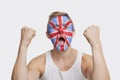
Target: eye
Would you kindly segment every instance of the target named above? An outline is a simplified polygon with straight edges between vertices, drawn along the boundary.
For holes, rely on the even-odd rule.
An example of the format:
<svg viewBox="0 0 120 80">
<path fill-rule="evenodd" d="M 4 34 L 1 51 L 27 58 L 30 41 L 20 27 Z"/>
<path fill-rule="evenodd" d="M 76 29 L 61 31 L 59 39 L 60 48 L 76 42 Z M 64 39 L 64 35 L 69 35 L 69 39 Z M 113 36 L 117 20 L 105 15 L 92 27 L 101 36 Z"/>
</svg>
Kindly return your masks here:
<svg viewBox="0 0 120 80">
<path fill-rule="evenodd" d="M 60 27 L 58 26 L 60 25 L 56 24 L 57 27 Z"/>
<path fill-rule="evenodd" d="M 66 28 L 67 27 L 66 24 L 64 24 L 62 25 Z"/>
</svg>

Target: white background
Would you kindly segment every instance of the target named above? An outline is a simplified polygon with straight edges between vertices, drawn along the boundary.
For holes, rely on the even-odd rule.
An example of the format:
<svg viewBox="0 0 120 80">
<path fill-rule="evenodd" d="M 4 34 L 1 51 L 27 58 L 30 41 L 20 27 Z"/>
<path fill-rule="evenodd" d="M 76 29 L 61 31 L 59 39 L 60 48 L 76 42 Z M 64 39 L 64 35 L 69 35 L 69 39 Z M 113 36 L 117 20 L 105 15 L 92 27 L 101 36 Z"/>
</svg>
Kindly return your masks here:
<svg viewBox="0 0 120 80">
<path fill-rule="evenodd" d="M 0 80 L 10 80 L 13 67 L 17 56 L 18 46 L 19 46 L 20 32 L 21 28 L 26 25 L 31 27 L 37 31 L 35 38 L 32 41 L 31 45 L 29 46 L 27 59 L 28 63 L 32 58 L 45 52 L 51 49 L 52 49 L 52 45 L 49 39 L 47 39 L 45 34 L 48 17 L 49 14 L 54 11 L 64 11 L 68 13 L 71 17 L 74 23 L 76 31 L 76 34 L 74 38 L 71 46 L 77 49 L 81 52 L 85 52 L 89 54 L 91 54 L 91 50 L 89 45 L 86 40 L 82 35 L 84 30 L 89 26 L 93 24 L 99 25 L 100 27 L 101 37 L 101 41 L 103 46 L 104 56 L 110 73 L 111 79 L 112 80 L 120 80 L 120 75 L 119 77 L 120 69 L 120 41 L 120 29 L 120 7 L 119 0 L 30 0 L 0 0 Z"/>
</svg>

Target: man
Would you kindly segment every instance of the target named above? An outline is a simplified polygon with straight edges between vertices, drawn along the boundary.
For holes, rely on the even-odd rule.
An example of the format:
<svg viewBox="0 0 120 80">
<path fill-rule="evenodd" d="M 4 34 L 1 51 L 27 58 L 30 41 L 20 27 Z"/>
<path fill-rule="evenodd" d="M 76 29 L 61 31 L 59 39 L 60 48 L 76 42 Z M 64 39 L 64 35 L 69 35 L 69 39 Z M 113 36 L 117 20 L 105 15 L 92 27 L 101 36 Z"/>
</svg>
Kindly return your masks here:
<svg viewBox="0 0 120 80">
<path fill-rule="evenodd" d="M 93 25 L 89 27 L 84 31 L 84 35 L 91 47 L 92 52 L 92 56 L 89 55 L 84 53 L 79 53 L 75 48 L 74 50 L 71 46 L 71 42 L 73 37 L 75 33 L 75 31 L 73 23 L 68 14 L 63 12 L 53 12 L 49 17 L 48 23 L 47 26 L 47 30 L 46 34 L 47 36 L 51 41 L 53 45 L 53 49 L 42 54 L 31 60 L 29 64 L 27 66 L 26 61 L 26 56 L 28 47 L 32 39 L 35 35 L 35 30 L 32 29 L 28 27 L 23 27 L 21 30 L 21 37 L 19 49 L 17 58 L 13 71 L 12 76 L 12 80 L 39 80 L 37 79 L 44 80 L 110 80 L 109 73 L 104 59 L 103 54 L 102 48 L 99 35 L 99 29 L 97 26 Z"/>
</svg>

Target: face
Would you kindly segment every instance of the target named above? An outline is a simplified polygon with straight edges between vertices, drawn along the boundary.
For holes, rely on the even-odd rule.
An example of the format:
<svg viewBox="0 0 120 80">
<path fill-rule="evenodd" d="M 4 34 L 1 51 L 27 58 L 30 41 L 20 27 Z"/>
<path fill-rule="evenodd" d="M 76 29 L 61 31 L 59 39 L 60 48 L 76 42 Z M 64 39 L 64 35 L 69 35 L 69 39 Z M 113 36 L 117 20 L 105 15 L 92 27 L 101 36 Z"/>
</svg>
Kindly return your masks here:
<svg viewBox="0 0 120 80">
<path fill-rule="evenodd" d="M 70 45 L 72 40 L 73 32 L 73 28 L 74 28 L 71 20 L 66 16 L 57 16 L 55 17 L 54 17 L 49 21 L 48 26 L 48 35 L 49 35 L 51 40 L 54 47 L 54 49 L 55 47 L 57 51 L 66 51 Z"/>
</svg>

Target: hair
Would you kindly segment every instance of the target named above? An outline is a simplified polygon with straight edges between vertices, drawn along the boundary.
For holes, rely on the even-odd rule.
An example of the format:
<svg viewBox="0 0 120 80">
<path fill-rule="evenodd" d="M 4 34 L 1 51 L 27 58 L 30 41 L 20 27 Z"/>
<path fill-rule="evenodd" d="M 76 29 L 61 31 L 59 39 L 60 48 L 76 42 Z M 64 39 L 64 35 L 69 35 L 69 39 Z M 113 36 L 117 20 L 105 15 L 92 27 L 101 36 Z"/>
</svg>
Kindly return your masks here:
<svg viewBox="0 0 120 80">
<path fill-rule="evenodd" d="M 49 22 L 53 17 L 60 16 L 60 15 L 63 16 L 67 16 L 72 22 L 72 20 L 68 14 L 69 13 L 64 12 L 57 11 L 53 12 L 49 15 L 48 24 Z M 74 24 L 73 27 L 73 31 L 75 31 L 74 26 Z M 73 24 L 73 22 L 71 23 Z"/>
</svg>

